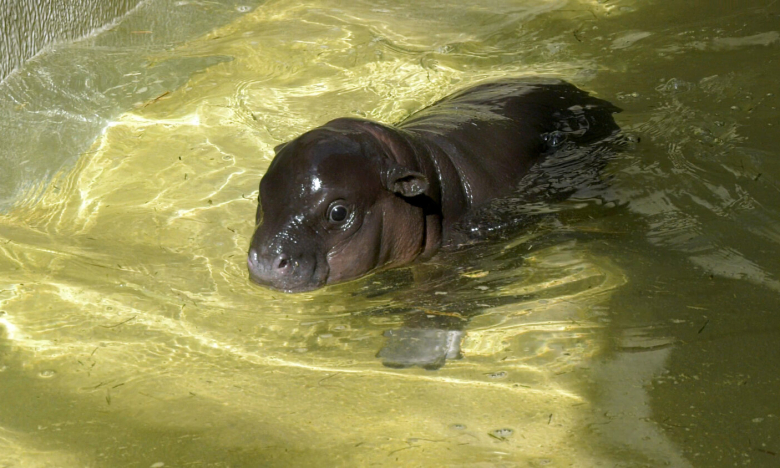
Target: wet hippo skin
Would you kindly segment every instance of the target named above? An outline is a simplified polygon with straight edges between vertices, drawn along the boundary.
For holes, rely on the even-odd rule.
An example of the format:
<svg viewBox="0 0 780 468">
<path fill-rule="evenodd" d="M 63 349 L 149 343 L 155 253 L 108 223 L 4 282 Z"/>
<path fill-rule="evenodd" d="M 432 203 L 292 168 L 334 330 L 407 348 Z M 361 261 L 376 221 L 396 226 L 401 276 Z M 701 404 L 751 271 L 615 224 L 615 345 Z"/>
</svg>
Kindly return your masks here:
<svg viewBox="0 0 780 468">
<path fill-rule="evenodd" d="M 532 168 L 545 158 L 553 158 L 561 145 L 586 145 L 614 134 L 619 130 L 611 115 L 620 109 L 565 82 L 546 78 L 523 78 L 484 83 L 452 94 L 395 126 L 354 118 L 341 118 L 329 122 L 275 148 L 276 156 L 261 181 L 255 230 L 247 259 L 250 278 L 260 285 L 286 292 L 301 292 L 359 277 L 373 271 L 401 266 L 430 258 L 443 244 L 455 239 L 458 223 L 491 200 L 512 193 Z"/>
</svg>

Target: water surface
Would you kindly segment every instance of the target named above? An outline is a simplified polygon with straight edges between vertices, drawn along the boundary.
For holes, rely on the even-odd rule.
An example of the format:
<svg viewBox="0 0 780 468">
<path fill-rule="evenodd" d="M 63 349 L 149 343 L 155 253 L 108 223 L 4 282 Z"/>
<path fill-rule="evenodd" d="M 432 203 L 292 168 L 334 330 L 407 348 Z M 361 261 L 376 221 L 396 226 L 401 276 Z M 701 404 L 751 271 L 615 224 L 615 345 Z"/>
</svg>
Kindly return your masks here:
<svg viewBox="0 0 780 468">
<path fill-rule="evenodd" d="M 207 33 L 172 38 L 171 25 L 141 10 L 107 33 L 50 50 L 1 83 L 5 146 L 0 241 L 0 465 L 5 466 L 626 466 L 772 466 L 780 460 L 779 337 L 780 168 L 775 138 L 780 4 L 755 0 L 732 7 L 710 2 L 660 2 L 562 0 L 439 2 L 279 2 L 225 6 L 223 15 L 207 4 L 150 2 L 148 8 L 195 7 L 191 25 L 214 22 Z M 394 123 L 457 89 L 490 78 L 533 74 L 561 77 L 625 109 L 616 119 L 635 143 L 611 160 L 605 172 L 608 189 L 583 192 L 553 216 L 510 238 L 449 254 L 428 265 L 386 273 L 311 293 L 285 296 L 250 285 L 245 270 L 245 252 L 252 232 L 258 182 L 273 156 L 272 147 L 333 118 L 354 115 Z M 450 359 L 440 370 L 386 368 L 377 353 L 417 319 L 462 333 L 461 359 Z"/>
</svg>

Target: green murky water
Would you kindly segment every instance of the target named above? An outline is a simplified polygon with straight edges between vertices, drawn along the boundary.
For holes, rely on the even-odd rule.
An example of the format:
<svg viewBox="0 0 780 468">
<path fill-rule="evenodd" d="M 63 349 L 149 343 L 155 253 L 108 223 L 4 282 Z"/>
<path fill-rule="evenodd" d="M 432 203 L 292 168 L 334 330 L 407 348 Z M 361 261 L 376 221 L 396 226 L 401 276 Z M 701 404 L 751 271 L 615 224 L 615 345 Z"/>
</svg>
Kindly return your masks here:
<svg viewBox="0 0 780 468">
<path fill-rule="evenodd" d="M 780 461 L 780 277 L 780 168 L 776 140 L 780 35 L 780 3 L 754 0 L 729 8 L 715 2 L 660 2 L 560 0 L 441 2 L 319 2 L 272 1 L 257 5 L 151 2 L 109 32 L 46 52 L 2 83 L 3 138 L 0 231 L 0 466 L 585 466 L 772 466 Z M 258 184 L 276 145 L 332 118 L 353 115 L 394 123 L 452 91 L 487 78 L 530 74 L 560 76 L 623 108 L 618 124 L 641 141 L 609 164 L 609 191 L 573 201 L 561 217 L 545 221 L 513 240 L 477 246 L 412 269 L 390 272 L 309 294 L 281 295 L 248 284 L 244 256 L 252 231 Z M 461 355 L 436 371 L 388 368 L 377 355 L 418 315 L 462 333 Z M 190 8 L 186 21 L 165 22 L 165 9 Z"/>
</svg>

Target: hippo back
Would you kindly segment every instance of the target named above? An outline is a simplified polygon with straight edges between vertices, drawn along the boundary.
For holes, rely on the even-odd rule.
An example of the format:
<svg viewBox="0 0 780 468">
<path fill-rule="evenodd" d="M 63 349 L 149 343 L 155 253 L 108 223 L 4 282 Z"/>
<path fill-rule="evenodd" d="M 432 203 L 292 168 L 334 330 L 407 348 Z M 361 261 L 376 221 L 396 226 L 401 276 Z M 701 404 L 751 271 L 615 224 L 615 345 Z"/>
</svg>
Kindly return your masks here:
<svg viewBox="0 0 780 468">
<path fill-rule="evenodd" d="M 609 102 L 596 98 L 566 82 L 553 78 L 538 78 L 514 79 L 485 83 L 448 96 L 404 121 L 398 127 L 425 145 L 437 168 L 441 182 L 441 193 L 443 218 L 455 224 L 465 213 L 489 200 L 505 195 L 512 191 L 535 164 L 565 144 L 580 146 L 601 140 L 617 132 L 619 128 L 611 115 L 621 110 Z"/>
</svg>

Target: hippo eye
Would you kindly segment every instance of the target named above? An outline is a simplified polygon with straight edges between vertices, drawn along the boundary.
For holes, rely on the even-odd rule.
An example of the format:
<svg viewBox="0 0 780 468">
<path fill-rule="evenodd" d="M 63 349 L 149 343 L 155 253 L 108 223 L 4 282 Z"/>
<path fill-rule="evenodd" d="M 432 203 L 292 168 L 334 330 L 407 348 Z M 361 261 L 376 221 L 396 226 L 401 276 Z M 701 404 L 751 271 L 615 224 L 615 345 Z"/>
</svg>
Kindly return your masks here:
<svg viewBox="0 0 780 468">
<path fill-rule="evenodd" d="M 349 214 L 349 209 L 343 204 L 338 202 L 334 202 L 328 209 L 328 220 L 332 223 L 337 224 L 341 224 L 348 218 Z"/>
</svg>

